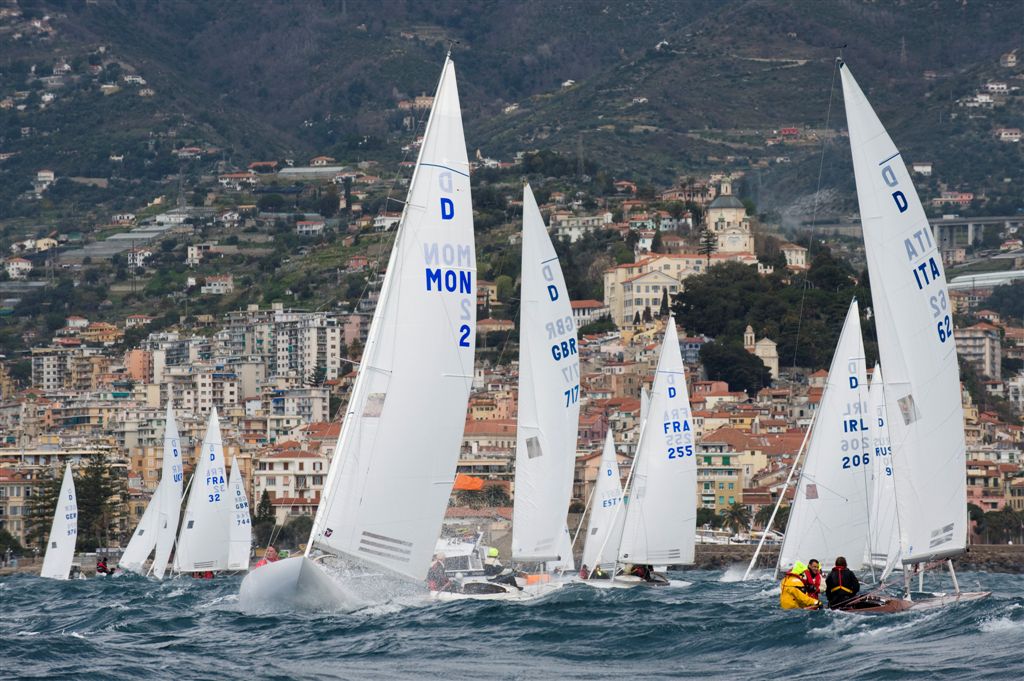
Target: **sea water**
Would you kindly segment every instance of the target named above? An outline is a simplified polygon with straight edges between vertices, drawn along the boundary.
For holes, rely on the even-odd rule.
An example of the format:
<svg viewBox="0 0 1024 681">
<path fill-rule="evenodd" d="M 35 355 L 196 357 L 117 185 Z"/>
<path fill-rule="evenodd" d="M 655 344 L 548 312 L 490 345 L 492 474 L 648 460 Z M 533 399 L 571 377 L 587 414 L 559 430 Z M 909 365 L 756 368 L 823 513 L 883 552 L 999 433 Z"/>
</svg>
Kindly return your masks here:
<svg viewBox="0 0 1024 681">
<path fill-rule="evenodd" d="M 465 601 L 442 603 L 407 595 L 348 613 L 298 613 L 255 616 L 239 611 L 239 576 L 200 581 L 181 577 L 160 582 L 131 575 L 63 582 L 22 575 L 0 578 L 0 676 L 5 679 L 85 679 L 92 681 L 127 679 L 392 679 L 396 678 L 497 679 L 697 678 L 706 679 L 1024 679 L 1024 575 L 970 573 L 959 574 L 964 590 L 993 590 L 991 598 L 940 609 L 877 616 L 778 610 L 778 586 L 763 573 L 749 582 L 736 581 L 734 571 L 689 571 L 671 574 L 679 586 L 608 590 L 572 584 L 541 600 L 525 603 Z"/>
</svg>

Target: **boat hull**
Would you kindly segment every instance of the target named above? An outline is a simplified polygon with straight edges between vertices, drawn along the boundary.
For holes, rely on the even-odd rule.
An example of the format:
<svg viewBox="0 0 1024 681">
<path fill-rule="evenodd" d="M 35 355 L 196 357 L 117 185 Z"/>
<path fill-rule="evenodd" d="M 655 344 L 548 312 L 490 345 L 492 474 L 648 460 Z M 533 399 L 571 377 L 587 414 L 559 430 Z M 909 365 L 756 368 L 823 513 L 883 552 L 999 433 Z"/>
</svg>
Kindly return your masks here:
<svg viewBox="0 0 1024 681">
<path fill-rule="evenodd" d="M 530 601 L 550 595 L 564 586 L 566 582 L 549 582 L 541 584 L 531 585 L 520 588 L 502 584 L 495 584 L 495 589 L 484 592 L 451 592 L 447 591 L 431 592 L 431 599 L 443 602 L 470 600 L 495 601 Z"/>
<path fill-rule="evenodd" d="M 251 571 L 244 577 L 239 593 L 239 603 L 242 610 L 249 613 L 295 611 L 317 611 L 352 610 L 358 607 L 322 567 L 305 556 L 301 556 L 266 564 Z"/>
<path fill-rule="evenodd" d="M 909 609 L 920 610 L 925 610 L 932 609 L 954 605 L 958 603 L 974 601 L 984 599 L 991 595 L 991 592 L 962 592 L 951 594 L 936 594 L 930 597 L 909 602 Z"/>
</svg>

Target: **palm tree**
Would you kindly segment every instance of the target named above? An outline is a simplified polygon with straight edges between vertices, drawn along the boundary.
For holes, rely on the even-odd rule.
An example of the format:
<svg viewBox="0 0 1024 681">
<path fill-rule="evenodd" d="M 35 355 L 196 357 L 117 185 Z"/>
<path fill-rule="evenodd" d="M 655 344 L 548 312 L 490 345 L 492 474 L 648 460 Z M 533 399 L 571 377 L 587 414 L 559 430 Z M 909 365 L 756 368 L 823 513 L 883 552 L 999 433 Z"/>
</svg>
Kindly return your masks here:
<svg viewBox="0 0 1024 681">
<path fill-rule="evenodd" d="M 749 528 L 751 519 L 750 511 L 748 507 L 739 502 L 735 502 L 719 513 L 723 519 L 723 523 L 737 534 Z"/>
<path fill-rule="evenodd" d="M 771 528 L 767 527 L 768 522 L 771 517 L 775 505 L 765 505 L 760 508 L 754 517 L 754 524 L 760 526 L 766 531 L 770 529 L 774 529 L 780 532 L 784 530 L 788 519 L 789 505 L 781 506 L 775 516 Z"/>
</svg>

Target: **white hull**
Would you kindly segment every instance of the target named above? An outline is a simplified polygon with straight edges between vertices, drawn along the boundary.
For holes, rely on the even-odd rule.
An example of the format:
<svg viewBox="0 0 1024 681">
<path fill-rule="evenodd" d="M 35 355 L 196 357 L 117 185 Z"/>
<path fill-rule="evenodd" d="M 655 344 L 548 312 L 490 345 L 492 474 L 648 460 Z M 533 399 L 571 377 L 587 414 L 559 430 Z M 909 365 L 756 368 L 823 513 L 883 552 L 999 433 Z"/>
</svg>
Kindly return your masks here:
<svg viewBox="0 0 1024 681">
<path fill-rule="evenodd" d="M 431 592 L 431 599 L 442 602 L 469 600 L 492 601 L 512 601 L 517 602 L 530 601 L 545 597 L 560 589 L 568 582 L 554 581 L 543 584 L 526 586 L 520 589 L 507 585 L 502 585 L 505 591 L 485 594 L 470 594 L 454 592 Z"/>
<path fill-rule="evenodd" d="M 919 610 L 926 610 L 955 605 L 958 603 L 974 601 L 983 599 L 991 595 L 991 592 L 960 592 L 959 594 L 935 593 L 921 599 L 912 601 L 908 609 Z"/>
<path fill-rule="evenodd" d="M 239 603 L 242 610 L 249 613 L 260 612 L 353 610 L 360 606 L 355 599 L 348 597 L 323 568 L 305 556 L 282 560 L 262 566 L 251 571 L 244 578 L 239 591 Z"/>
</svg>

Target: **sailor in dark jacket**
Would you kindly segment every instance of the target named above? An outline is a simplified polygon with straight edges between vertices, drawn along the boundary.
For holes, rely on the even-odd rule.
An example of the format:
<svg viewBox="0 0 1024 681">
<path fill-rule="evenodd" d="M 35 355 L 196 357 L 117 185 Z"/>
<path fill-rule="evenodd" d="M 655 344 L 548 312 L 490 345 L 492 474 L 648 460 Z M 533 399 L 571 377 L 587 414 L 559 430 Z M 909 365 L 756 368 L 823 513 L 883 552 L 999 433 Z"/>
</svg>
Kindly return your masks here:
<svg viewBox="0 0 1024 681">
<path fill-rule="evenodd" d="M 854 572 L 848 569 L 845 557 L 836 557 L 835 564 L 826 579 L 826 593 L 830 608 L 835 609 L 854 597 L 859 592 L 860 584 Z"/>
</svg>

